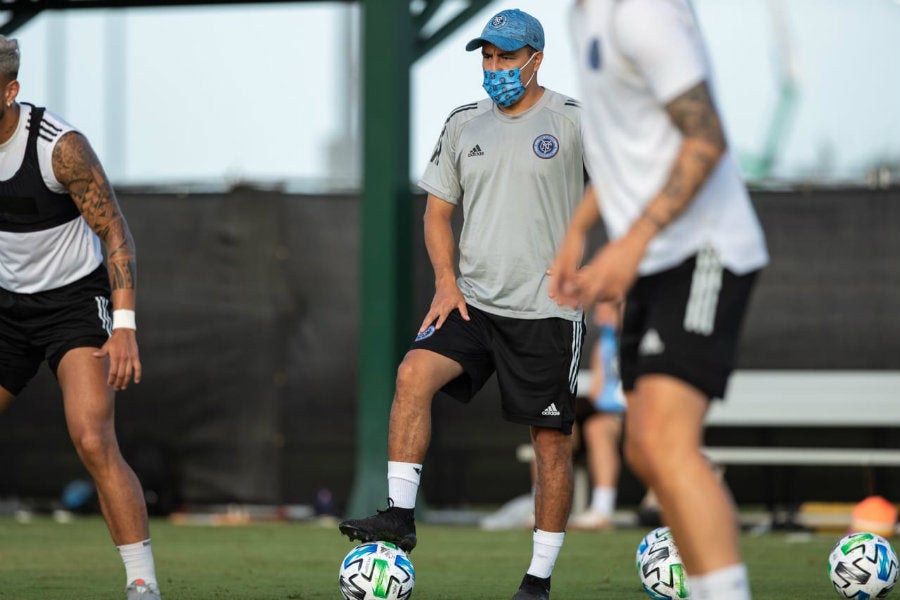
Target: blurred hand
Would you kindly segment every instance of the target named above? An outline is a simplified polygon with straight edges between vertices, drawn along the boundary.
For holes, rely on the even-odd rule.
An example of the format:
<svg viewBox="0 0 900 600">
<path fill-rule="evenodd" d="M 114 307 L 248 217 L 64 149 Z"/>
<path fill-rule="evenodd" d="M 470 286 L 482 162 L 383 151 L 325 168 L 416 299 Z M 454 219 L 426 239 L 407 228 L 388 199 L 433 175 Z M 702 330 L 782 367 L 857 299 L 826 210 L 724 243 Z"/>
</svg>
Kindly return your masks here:
<svg viewBox="0 0 900 600">
<path fill-rule="evenodd" d="M 585 239 L 583 235 L 569 233 L 563 241 L 552 266 L 546 271 L 549 277 L 548 286 L 548 295 L 560 305 L 575 308 L 580 304 L 580 299 L 577 294 L 573 292 L 575 288 L 573 282 L 584 254 Z"/>
<path fill-rule="evenodd" d="M 561 295 L 568 298 L 577 297 L 583 306 L 593 306 L 596 302 L 611 301 L 622 302 L 637 276 L 638 268 L 644 253 L 644 246 L 633 243 L 627 237 L 607 244 L 597 252 L 591 261 L 575 273 L 566 283 Z"/>
</svg>

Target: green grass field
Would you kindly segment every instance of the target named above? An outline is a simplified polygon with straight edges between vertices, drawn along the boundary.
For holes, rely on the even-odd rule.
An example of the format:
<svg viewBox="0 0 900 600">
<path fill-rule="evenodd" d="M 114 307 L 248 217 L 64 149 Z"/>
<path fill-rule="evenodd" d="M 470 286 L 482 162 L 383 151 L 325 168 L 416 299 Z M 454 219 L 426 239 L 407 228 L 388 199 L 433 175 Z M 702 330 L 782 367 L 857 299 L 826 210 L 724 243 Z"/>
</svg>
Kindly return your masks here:
<svg viewBox="0 0 900 600">
<path fill-rule="evenodd" d="M 335 527 L 304 523 L 269 523 L 224 527 L 174 525 L 164 520 L 154 520 L 151 525 L 157 569 L 165 600 L 252 600 L 341 599 L 337 583 L 338 564 L 353 545 Z M 27 524 L 0 517 L 0 600 L 122 600 L 126 576 L 101 519 L 86 516 L 68 524 L 59 524 L 48 518 L 38 518 Z M 529 531 L 486 532 L 469 527 L 419 525 L 419 547 L 410 555 L 417 572 L 414 600 L 452 600 L 507 599 L 513 594 L 530 559 L 532 537 Z M 635 549 L 646 530 L 623 529 L 604 533 L 569 532 L 553 576 L 553 598 L 560 600 L 646 600 L 633 565 Z M 754 597 L 758 600 L 797 600 L 838 598 L 827 579 L 827 555 L 838 536 L 827 535 L 767 534 L 742 538 L 743 549 L 751 574 Z"/>
</svg>

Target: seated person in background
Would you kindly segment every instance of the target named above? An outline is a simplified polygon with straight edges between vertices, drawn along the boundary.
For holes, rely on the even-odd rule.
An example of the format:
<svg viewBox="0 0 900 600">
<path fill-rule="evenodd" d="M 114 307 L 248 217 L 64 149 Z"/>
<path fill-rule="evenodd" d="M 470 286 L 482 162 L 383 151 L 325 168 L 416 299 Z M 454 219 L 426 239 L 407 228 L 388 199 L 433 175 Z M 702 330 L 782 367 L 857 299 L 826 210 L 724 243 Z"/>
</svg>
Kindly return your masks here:
<svg viewBox="0 0 900 600">
<path fill-rule="evenodd" d="M 591 383 L 587 395 L 580 395 L 576 401 L 576 420 L 581 439 L 581 443 L 585 450 L 592 487 L 590 506 L 584 513 L 572 516 L 569 522 L 569 529 L 603 530 L 611 528 L 616 501 L 617 485 L 621 465 L 620 444 L 623 417 L 626 406 L 618 372 L 618 332 L 621 304 L 613 302 L 600 302 L 596 304 L 593 319 L 599 330 L 599 336 L 591 355 Z"/>
</svg>

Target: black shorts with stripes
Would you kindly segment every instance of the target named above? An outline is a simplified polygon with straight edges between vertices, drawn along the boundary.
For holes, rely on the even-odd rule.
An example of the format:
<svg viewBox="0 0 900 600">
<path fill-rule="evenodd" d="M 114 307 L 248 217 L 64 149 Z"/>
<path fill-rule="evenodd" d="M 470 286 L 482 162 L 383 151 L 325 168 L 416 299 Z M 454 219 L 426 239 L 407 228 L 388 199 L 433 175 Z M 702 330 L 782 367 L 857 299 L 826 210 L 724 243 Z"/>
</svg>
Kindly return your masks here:
<svg viewBox="0 0 900 600">
<path fill-rule="evenodd" d="M 79 280 L 56 289 L 30 294 L 20 294 L 0 289 L 0 386 L 17 395 L 35 375 L 41 363 L 46 360 L 55 374 L 62 358 L 69 350 L 80 347 L 102 347 L 111 333 L 109 277 L 105 268 L 102 264 L 94 272 Z"/>
<path fill-rule="evenodd" d="M 620 346 L 620 366 L 623 386 L 626 391 L 632 390 L 637 379 L 646 374 L 664 374 L 673 376 L 699 389 L 710 398 L 723 398 L 730 374 L 734 368 L 736 350 L 746 310 L 756 279 L 758 271 L 739 276 L 724 268 L 714 250 L 704 249 L 674 268 L 639 278 L 627 295 Z"/>
<path fill-rule="evenodd" d="M 457 311 L 453 311 L 440 329 L 429 328 L 417 337 L 409 349 L 427 349 L 452 359 L 462 365 L 465 373 L 447 384 L 440 392 L 463 402 L 469 402 L 493 374 L 497 372 L 503 418 L 511 422 L 571 432 L 573 420 L 578 368 L 584 335 L 584 323 L 560 318 L 522 319 L 493 315 L 468 304 L 469 321 L 465 321 Z"/>
</svg>

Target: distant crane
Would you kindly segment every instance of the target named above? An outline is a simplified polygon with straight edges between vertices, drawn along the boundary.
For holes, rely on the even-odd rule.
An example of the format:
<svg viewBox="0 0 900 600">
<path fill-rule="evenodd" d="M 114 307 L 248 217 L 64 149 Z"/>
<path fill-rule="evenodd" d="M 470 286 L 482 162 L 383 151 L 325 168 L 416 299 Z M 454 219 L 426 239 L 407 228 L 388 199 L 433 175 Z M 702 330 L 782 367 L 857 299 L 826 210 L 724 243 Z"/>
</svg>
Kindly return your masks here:
<svg viewBox="0 0 900 600">
<path fill-rule="evenodd" d="M 763 180 L 769 177 L 778 158 L 796 108 L 799 85 L 796 55 L 793 45 L 782 0 L 767 0 L 767 7 L 772 21 L 775 38 L 774 56 L 778 86 L 778 98 L 767 128 L 761 151 L 757 154 L 740 156 L 741 166 L 746 178 L 751 181 Z"/>
</svg>

